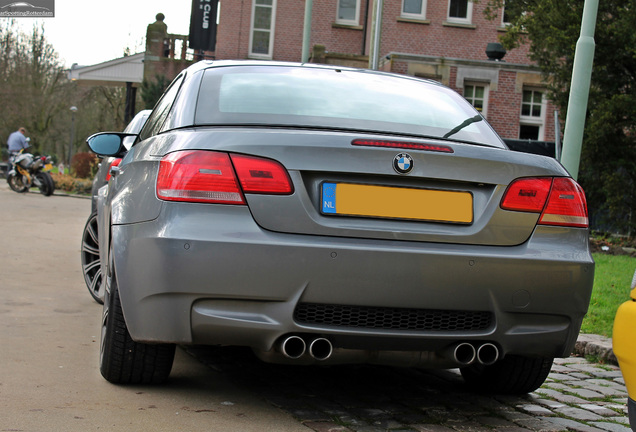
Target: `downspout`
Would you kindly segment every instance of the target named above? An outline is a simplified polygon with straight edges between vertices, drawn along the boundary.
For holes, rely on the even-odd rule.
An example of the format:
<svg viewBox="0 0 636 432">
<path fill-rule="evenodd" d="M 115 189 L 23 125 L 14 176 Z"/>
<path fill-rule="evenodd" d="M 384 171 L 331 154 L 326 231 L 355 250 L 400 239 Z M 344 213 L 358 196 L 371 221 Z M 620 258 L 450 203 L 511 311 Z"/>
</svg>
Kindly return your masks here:
<svg viewBox="0 0 636 432">
<path fill-rule="evenodd" d="M 367 32 L 368 24 L 369 8 L 369 4 L 370 0 L 366 0 L 365 11 L 363 26 L 362 46 L 361 55 L 364 56 L 366 51 L 366 46 Z"/>
</svg>

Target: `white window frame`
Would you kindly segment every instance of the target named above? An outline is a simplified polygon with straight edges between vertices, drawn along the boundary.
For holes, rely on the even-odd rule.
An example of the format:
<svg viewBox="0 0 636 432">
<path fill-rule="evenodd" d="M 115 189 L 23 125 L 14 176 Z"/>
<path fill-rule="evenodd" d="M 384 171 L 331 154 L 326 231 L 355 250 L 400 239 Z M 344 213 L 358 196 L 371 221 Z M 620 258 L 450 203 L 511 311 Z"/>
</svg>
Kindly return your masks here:
<svg viewBox="0 0 636 432">
<path fill-rule="evenodd" d="M 472 81 L 464 81 L 464 95 L 465 95 L 467 86 L 472 86 L 473 88 L 480 87 L 484 88 L 484 93 L 482 101 L 483 105 L 482 109 L 480 112 L 484 117 L 488 117 L 487 116 L 489 97 L 489 87 L 490 87 L 489 83 Z M 475 98 L 473 93 L 472 101 L 465 96 L 464 96 L 474 107 L 474 100 Z M 477 109 L 477 107 L 474 108 Z"/>
<path fill-rule="evenodd" d="M 522 91 L 522 97 L 520 109 L 520 117 L 519 126 L 525 125 L 530 126 L 538 126 L 539 128 L 538 141 L 543 141 L 545 137 L 545 123 L 547 104 L 546 92 L 544 88 L 530 87 L 524 87 Z M 534 92 L 542 94 L 540 106 L 541 111 L 539 116 L 532 116 L 532 108 L 535 104 L 531 101 L 530 115 L 523 115 L 523 92 L 532 91 L 534 100 Z"/>
<path fill-rule="evenodd" d="M 465 18 L 455 17 L 451 17 L 450 14 L 451 4 L 451 0 L 448 1 L 447 16 L 447 22 L 451 23 L 466 24 L 472 24 L 473 4 L 473 0 L 467 0 L 467 15 Z"/>
<path fill-rule="evenodd" d="M 506 7 L 505 2 L 506 4 L 505 0 L 502 7 L 501 20 L 503 28 L 504 27 L 511 25 L 511 22 L 505 21 L 505 13 Z M 521 12 L 521 16 L 525 16 L 526 14 L 526 12 Z"/>
<path fill-rule="evenodd" d="M 505 0 L 504 0 L 501 12 L 501 22 L 503 27 L 506 27 L 510 25 L 510 22 L 505 21 L 505 16 L 506 4 Z"/>
<path fill-rule="evenodd" d="M 252 0 L 252 10 L 249 43 L 249 58 L 266 59 L 272 59 L 273 55 L 274 40 L 276 16 L 276 6 L 277 0 L 272 0 L 272 5 L 256 4 L 263 0 Z M 271 18 L 270 29 L 255 29 L 254 25 L 256 16 L 256 7 L 271 7 Z M 253 40 L 255 31 L 269 31 L 269 40 L 268 53 L 266 54 L 253 52 Z"/>
<path fill-rule="evenodd" d="M 503 3 L 501 17 L 502 27 L 507 27 L 511 25 L 513 23 L 511 22 L 505 21 L 505 7 L 506 9 L 505 2 Z M 527 13 L 528 12 L 522 11 L 521 13 L 521 17 L 524 17 Z"/>
<path fill-rule="evenodd" d="M 420 0 L 422 1 L 421 8 L 419 13 L 408 13 L 404 11 L 405 5 L 405 3 L 409 0 L 402 0 L 401 17 L 403 18 L 421 20 L 425 20 L 426 16 L 427 0 Z"/>
<path fill-rule="evenodd" d="M 346 25 L 353 26 L 358 26 L 360 18 L 360 6 L 361 0 L 355 0 L 356 4 L 355 11 L 355 20 L 339 19 L 340 4 L 341 0 L 338 0 L 336 10 L 336 24 Z"/>
</svg>

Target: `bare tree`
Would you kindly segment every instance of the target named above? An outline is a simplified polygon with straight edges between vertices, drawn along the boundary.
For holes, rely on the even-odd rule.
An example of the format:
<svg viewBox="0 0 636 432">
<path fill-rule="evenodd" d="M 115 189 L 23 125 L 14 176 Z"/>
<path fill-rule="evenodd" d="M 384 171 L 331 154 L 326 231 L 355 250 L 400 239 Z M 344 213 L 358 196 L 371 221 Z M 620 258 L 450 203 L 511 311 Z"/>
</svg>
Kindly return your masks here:
<svg viewBox="0 0 636 432">
<path fill-rule="evenodd" d="M 34 151 L 43 152 L 55 151 L 55 143 L 60 140 L 60 128 L 52 128 L 53 124 L 60 119 L 61 114 L 68 108 L 71 87 L 57 53 L 45 39 L 43 26 L 34 26 L 30 34 L 23 33 L 12 19 L 0 27 L 0 95 L 4 103 L 0 105 L 0 134 L 4 137 L 21 126 L 27 127 Z"/>
</svg>

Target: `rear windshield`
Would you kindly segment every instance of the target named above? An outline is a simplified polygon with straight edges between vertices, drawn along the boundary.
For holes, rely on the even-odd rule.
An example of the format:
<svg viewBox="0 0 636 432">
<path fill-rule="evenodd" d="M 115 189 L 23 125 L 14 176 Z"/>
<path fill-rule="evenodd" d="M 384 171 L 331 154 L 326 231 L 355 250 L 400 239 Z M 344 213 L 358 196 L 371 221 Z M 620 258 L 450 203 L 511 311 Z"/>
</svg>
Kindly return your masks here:
<svg viewBox="0 0 636 432">
<path fill-rule="evenodd" d="M 275 66 L 239 66 L 207 69 L 200 88 L 195 118 L 196 125 L 259 125 L 309 127 L 394 133 L 457 140 L 500 147 L 504 147 L 499 138 L 473 107 L 455 92 L 442 86 L 416 79 L 391 76 L 364 71 L 320 68 Z"/>
</svg>

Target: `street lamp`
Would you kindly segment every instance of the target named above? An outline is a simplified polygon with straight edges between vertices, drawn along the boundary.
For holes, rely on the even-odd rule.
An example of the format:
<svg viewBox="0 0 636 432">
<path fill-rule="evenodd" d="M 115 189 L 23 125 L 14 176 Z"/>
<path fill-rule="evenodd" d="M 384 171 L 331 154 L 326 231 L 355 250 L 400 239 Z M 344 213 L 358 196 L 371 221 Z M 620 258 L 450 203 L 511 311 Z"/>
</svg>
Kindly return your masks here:
<svg viewBox="0 0 636 432">
<path fill-rule="evenodd" d="M 70 109 L 72 116 L 71 123 L 70 140 L 70 144 L 68 157 L 68 161 L 69 173 L 70 171 L 72 154 L 73 150 L 74 135 L 75 131 L 75 126 L 74 122 L 75 118 L 75 114 L 78 110 L 76 106 L 71 106 Z"/>
</svg>

